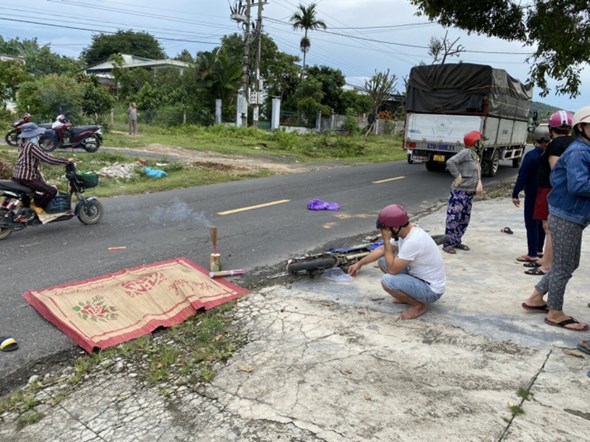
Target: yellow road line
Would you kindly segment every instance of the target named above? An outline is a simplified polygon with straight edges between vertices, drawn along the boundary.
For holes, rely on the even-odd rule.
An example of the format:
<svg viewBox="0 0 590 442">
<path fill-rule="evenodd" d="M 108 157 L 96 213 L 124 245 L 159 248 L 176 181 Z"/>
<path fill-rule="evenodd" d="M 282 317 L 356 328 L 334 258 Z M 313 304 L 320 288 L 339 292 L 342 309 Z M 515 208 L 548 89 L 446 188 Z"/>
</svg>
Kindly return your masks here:
<svg viewBox="0 0 590 442">
<path fill-rule="evenodd" d="M 375 184 L 379 184 L 394 181 L 402 179 L 405 179 L 405 176 L 399 176 L 401 177 L 396 177 L 382 180 L 374 181 L 372 182 Z"/>
<path fill-rule="evenodd" d="M 284 200 L 279 200 L 261 204 L 257 205 L 244 207 L 236 209 L 220 212 L 217 213 L 217 215 L 223 216 L 242 212 L 272 206 L 289 202 L 290 200 L 286 199 Z"/>
</svg>

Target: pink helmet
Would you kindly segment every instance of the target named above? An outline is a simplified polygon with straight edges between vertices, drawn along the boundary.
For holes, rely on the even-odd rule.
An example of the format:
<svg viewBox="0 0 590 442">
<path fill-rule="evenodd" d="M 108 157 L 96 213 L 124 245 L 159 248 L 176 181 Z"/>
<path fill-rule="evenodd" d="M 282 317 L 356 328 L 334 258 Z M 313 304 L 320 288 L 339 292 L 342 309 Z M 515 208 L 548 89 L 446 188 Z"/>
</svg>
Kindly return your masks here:
<svg viewBox="0 0 590 442">
<path fill-rule="evenodd" d="M 376 224 L 377 229 L 381 229 L 385 227 L 402 227 L 408 224 L 409 220 L 409 217 L 404 207 L 398 204 L 394 204 L 385 207 L 379 212 L 378 217 Z"/>
<path fill-rule="evenodd" d="M 572 127 L 573 116 L 571 112 L 563 110 L 555 112 L 550 116 L 548 124 L 550 129 L 555 128 L 563 129 L 567 129 Z"/>
</svg>

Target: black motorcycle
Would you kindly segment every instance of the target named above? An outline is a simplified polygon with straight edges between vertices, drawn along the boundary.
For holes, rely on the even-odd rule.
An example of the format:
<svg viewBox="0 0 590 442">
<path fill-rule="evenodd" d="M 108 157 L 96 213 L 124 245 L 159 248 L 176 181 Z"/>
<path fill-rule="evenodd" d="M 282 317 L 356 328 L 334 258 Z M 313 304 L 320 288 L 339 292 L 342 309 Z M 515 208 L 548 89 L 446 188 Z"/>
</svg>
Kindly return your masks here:
<svg viewBox="0 0 590 442">
<path fill-rule="evenodd" d="M 35 210 L 23 206 L 23 200 L 27 198 L 33 199 L 34 191 L 12 180 L 0 180 L 0 196 L 4 198 L 0 203 L 0 240 L 6 239 L 16 230 L 21 230 L 28 226 L 32 226 L 68 220 L 76 216 L 83 224 L 90 225 L 98 223 L 101 219 L 104 211 L 101 203 L 94 197 L 84 197 L 85 189 L 98 185 L 98 174 L 77 174 L 74 164 L 67 164 L 66 169 L 66 177 L 68 181 L 68 194 L 59 194 L 49 202 L 44 212 L 38 214 Z M 76 195 L 77 203 L 72 207 L 72 195 Z"/>
</svg>

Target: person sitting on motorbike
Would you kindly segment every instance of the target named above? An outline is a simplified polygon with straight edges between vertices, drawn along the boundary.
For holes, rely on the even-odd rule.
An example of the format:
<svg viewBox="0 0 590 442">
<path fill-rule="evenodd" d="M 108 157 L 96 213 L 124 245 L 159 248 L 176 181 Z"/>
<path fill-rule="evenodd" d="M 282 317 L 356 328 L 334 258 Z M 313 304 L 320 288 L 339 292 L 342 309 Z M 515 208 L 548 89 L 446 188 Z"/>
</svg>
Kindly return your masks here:
<svg viewBox="0 0 590 442">
<path fill-rule="evenodd" d="M 22 140 L 19 146 L 18 156 L 11 179 L 14 181 L 35 191 L 34 198 L 34 204 L 40 208 L 44 208 L 49 200 L 57 194 L 57 189 L 47 184 L 43 179 L 39 167 L 41 161 L 53 165 L 66 165 L 73 162 L 73 159 L 65 159 L 51 156 L 40 148 L 38 142 L 38 137 L 44 133 L 45 129 L 39 127 L 34 123 L 30 122 L 23 125 L 21 133 L 18 137 Z M 18 222 L 27 222 L 31 221 L 35 214 L 30 210 L 14 219 Z M 30 207 L 30 197 L 23 198 L 23 204 L 25 208 Z"/>
<path fill-rule="evenodd" d="M 67 136 L 66 130 L 65 126 L 69 121 L 67 117 L 63 114 L 61 114 L 56 117 L 56 120 L 52 124 L 52 128 L 54 131 L 54 142 L 56 146 L 59 146 L 62 141 L 64 141 Z M 60 135 L 61 132 L 61 137 Z"/>
<path fill-rule="evenodd" d="M 409 222 L 409 217 L 404 207 L 395 203 L 382 209 L 379 213 L 377 221 L 377 227 L 381 232 L 384 244 L 372 251 L 356 263 L 350 266 L 348 272 L 352 276 L 356 276 L 361 267 L 377 260 L 380 268 L 384 274 L 381 281 L 383 289 L 394 298 L 394 303 L 410 305 L 401 315 L 400 319 L 405 320 L 417 318 L 426 312 L 429 304 L 436 302 L 444 293 L 446 285 L 446 276 L 442 255 L 432 237 L 418 226 Z"/>
</svg>

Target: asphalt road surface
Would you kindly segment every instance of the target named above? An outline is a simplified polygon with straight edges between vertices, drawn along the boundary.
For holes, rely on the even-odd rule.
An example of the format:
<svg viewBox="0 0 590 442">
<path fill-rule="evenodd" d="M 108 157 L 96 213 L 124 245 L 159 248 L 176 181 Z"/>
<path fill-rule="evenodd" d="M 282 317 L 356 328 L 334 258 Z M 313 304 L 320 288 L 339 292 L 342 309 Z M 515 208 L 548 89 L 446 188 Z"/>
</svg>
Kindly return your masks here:
<svg viewBox="0 0 590 442">
<path fill-rule="evenodd" d="M 248 285 L 248 277 L 282 271 L 288 258 L 331 244 L 352 245 L 349 240 L 362 234 L 375 234 L 375 216 L 384 205 L 395 203 L 404 204 L 411 215 L 421 214 L 445 204 L 452 179 L 449 174 L 426 172 L 424 164 L 389 163 L 331 169 L 317 172 L 278 176 L 150 194 L 102 199 L 106 215 L 96 226 L 85 226 L 75 218 L 68 221 L 33 227 L 15 233 L 0 243 L 1 272 L 0 277 L 0 336 L 12 336 L 18 340 L 21 349 L 8 357 L 0 356 L 0 391 L 16 376 L 28 377 L 37 362 L 54 358 L 78 349 L 71 339 L 43 319 L 21 296 L 28 290 L 45 288 L 167 259 L 185 257 L 206 268 L 212 251 L 209 227 L 213 225 L 218 227 L 218 246 L 223 267 L 248 269 L 243 285 Z M 340 211 L 309 211 L 305 206 L 313 198 L 340 204 Z M 506 162 L 494 178 L 484 178 L 484 185 L 515 176 L 517 171 Z M 125 247 L 110 251 L 109 247 Z"/>
</svg>

